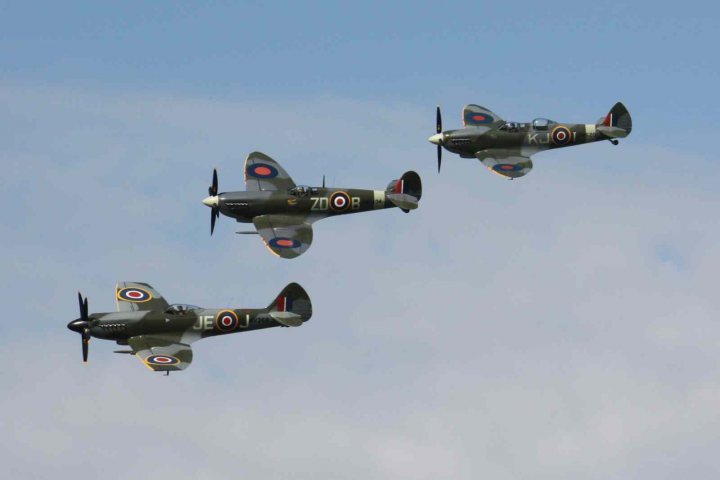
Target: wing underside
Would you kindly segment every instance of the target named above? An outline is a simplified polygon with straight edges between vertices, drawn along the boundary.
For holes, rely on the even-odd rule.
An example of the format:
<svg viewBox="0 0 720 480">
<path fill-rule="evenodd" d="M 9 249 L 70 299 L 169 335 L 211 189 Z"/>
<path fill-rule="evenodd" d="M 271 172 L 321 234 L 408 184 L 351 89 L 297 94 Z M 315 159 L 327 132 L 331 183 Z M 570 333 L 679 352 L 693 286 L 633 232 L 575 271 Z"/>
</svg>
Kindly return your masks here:
<svg viewBox="0 0 720 480">
<path fill-rule="evenodd" d="M 193 353 L 190 345 L 164 338 L 162 336 L 142 335 L 129 338 L 128 345 L 132 348 L 135 355 L 149 368 L 155 371 L 178 371 L 183 370 L 189 366 L 192 361 Z"/>
<path fill-rule="evenodd" d="M 294 258 L 302 254 L 310 247 L 313 237 L 313 233 L 312 226 L 306 222 L 306 218 L 289 215 L 262 215 L 254 218 L 253 222 L 258 232 L 268 249 L 277 256 L 288 259 Z"/>
<path fill-rule="evenodd" d="M 488 149 L 476 152 L 476 157 L 492 172 L 510 179 L 518 178 L 523 176 L 530 172 L 533 167 L 533 163 L 529 156 L 524 156 L 519 153 L 502 149 Z"/>
</svg>

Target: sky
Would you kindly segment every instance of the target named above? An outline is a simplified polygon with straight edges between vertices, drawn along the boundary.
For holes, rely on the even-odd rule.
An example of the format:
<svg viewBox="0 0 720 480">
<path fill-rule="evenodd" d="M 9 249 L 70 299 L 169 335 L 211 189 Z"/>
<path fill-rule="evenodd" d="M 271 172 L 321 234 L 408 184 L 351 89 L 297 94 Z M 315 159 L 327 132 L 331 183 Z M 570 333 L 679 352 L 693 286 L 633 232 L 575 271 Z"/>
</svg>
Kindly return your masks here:
<svg viewBox="0 0 720 480">
<path fill-rule="evenodd" d="M 151 2 L 22 2 L 0 1 L 0 162 L 2 301 L 7 315 L 0 327 L 0 424 L 0 463 L 12 478 L 131 478 L 396 479 L 601 479 L 716 478 L 720 472 L 720 328 L 716 318 L 720 228 L 715 222 L 720 174 L 716 153 L 719 9 L 705 2 L 584 4 L 573 2 Z M 116 281 L 148 281 L 170 301 L 217 307 L 264 307 L 290 281 L 301 283 L 312 297 L 314 317 L 299 329 L 271 329 L 194 343 L 194 362 L 186 371 L 165 377 L 148 372 L 136 358 L 112 354 L 116 344 L 93 340 L 88 365 L 81 362 L 80 337 L 65 326 L 77 316 L 77 290 L 88 296 L 91 312 L 113 311 Z M 208 208 L 201 204 L 216 167 L 221 190 L 242 190 L 244 157 L 256 149 L 278 160 L 298 184 L 319 184 L 324 174 L 331 186 L 381 189 L 410 168 L 424 179 L 420 208 L 407 215 L 396 209 L 318 222 L 311 249 L 289 262 L 270 255 L 258 238 L 233 234 L 244 227 L 223 216 L 210 238 Z M 435 172 L 434 106 L 442 105 L 445 129 L 459 128 L 462 105 L 475 102 L 514 122 L 541 117 L 587 124 L 606 114 L 615 101 L 623 101 L 633 116 L 633 133 L 616 147 L 606 142 L 538 154 L 532 173 L 512 183 L 490 173 L 478 162 L 444 153 L 442 174 Z"/>
</svg>

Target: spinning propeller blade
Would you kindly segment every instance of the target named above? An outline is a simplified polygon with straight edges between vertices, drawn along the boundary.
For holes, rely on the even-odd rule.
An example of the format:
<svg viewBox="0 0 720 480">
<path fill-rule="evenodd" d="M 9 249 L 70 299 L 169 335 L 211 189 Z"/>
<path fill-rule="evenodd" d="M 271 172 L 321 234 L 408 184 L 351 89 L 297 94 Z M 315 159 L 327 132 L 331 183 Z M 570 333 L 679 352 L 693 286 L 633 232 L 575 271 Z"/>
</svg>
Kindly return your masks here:
<svg viewBox="0 0 720 480">
<path fill-rule="evenodd" d="M 218 191 L 218 182 L 217 171 L 215 168 L 213 171 L 213 178 L 212 183 L 213 195 L 217 195 Z"/>
<path fill-rule="evenodd" d="M 88 348 L 91 335 L 90 333 L 91 323 L 88 312 L 88 302 L 87 298 L 83 298 L 80 292 L 78 292 L 78 299 L 80 314 L 80 318 L 73 321 L 68 324 L 68 328 L 71 330 L 81 334 L 82 350 L 83 362 L 87 362 L 88 358 Z"/>
<path fill-rule="evenodd" d="M 436 108 L 436 134 L 442 134 L 442 122 L 441 111 L 439 105 Z M 442 147 L 438 142 L 437 149 L 437 160 L 438 172 L 439 174 L 441 167 L 442 151 Z"/>
<path fill-rule="evenodd" d="M 213 234 L 217 217 L 216 210 L 214 207 L 211 211 L 211 235 Z"/>
<path fill-rule="evenodd" d="M 213 171 L 212 183 L 208 190 L 210 197 L 217 197 L 218 191 L 218 178 L 217 171 L 215 168 Z M 216 220 L 219 216 L 218 200 L 216 198 L 214 206 L 211 207 L 211 235 L 213 234 L 215 226 Z"/>
<path fill-rule="evenodd" d="M 85 309 L 87 304 L 83 300 L 82 296 L 80 292 L 78 292 L 78 296 L 79 306 L 80 316 L 81 320 L 86 321 L 87 321 L 87 315 Z"/>
<path fill-rule="evenodd" d="M 82 340 L 82 348 L 83 362 L 87 362 L 88 360 L 89 346 L 89 329 L 85 329 L 84 331 L 83 329 Z"/>
<path fill-rule="evenodd" d="M 439 105 L 436 108 L 436 133 L 442 133 L 442 124 L 441 111 Z"/>
</svg>

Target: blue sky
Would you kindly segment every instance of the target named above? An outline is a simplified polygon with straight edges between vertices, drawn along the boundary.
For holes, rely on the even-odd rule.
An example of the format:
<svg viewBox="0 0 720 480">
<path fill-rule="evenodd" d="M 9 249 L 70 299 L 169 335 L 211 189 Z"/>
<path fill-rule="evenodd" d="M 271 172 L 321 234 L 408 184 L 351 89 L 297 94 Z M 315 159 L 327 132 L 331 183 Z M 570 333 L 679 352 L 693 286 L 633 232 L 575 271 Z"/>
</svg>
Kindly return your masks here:
<svg viewBox="0 0 720 480">
<path fill-rule="evenodd" d="M 720 230 L 714 221 L 720 177 L 716 149 L 718 11 L 708 4 L 480 2 L 374 3 L 188 3 L 4 2 L 0 16 L 0 152 L 5 173 L 0 179 L 3 302 L 9 315 L 0 328 L 0 360 L 7 366 L 2 377 L 0 460 L 16 478 L 45 478 L 60 471 L 69 478 L 173 476 L 177 478 L 396 478 L 597 479 L 714 478 L 718 475 L 720 329 L 716 320 Z M 287 282 L 297 281 L 310 292 L 315 317 L 300 329 L 276 329 L 197 342 L 192 368 L 166 379 L 150 374 L 136 359 L 115 355 L 109 342 L 93 341 L 88 366 L 80 363 L 80 340 L 64 326 L 77 315 L 76 290 L 89 296 L 91 312 L 113 310 L 113 287 L 118 280 L 149 282 L 170 300 L 214 307 L 265 305 Z M 380 188 L 409 168 L 420 172 L 425 187 L 420 209 L 407 215 L 392 210 L 316 223 L 313 247 L 299 259 L 285 262 L 268 254 L 257 238 L 234 236 L 237 226 L 224 217 L 209 238 L 209 211 L 202 203 L 214 166 L 219 169 L 221 190 L 242 189 L 242 161 L 254 149 L 279 160 L 298 183 L 319 183 L 324 173 L 331 185 Z M 507 183 L 476 162 L 445 154 L 441 176 L 434 171 L 434 105 L 442 104 L 446 129 L 460 126 L 461 106 L 478 102 L 509 120 L 595 121 L 620 99 L 633 115 L 633 134 L 616 147 L 606 142 L 540 154 L 529 176 Z M 130 459 L 121 470 L 109 469 L 121 459 Z"/>
<path fill-rule="evenodd" d="M 646 117 L 647 134 L 663 138 L 659 130 L 686 118 L 711 118 L 716 111 L 706 95 L 718 81 L 718 61 L 714 51 L 718 23 L 717 12 L 703 4 L 681 3 L 628 2 L 610 5 L 567 2 L 544 5 L 531 2 L 411 2 L 278 4 L 270 2 L 219 2 L 169 5 L 126 2 L 115 5 L 87 2 L 63 3 L 9 2 L 3 11 L 1 56 L 5 78 L 14 82 L 61 85 L 121 93 L 126 91 L 173 92 L 224 100 L 293 99 L 332 95 L 371 100 L 443 103 L 454 110 L 468 98 L 513 99 L 500 105 L 507 115 L 531 115 L 529 105 L 550 115 L 573 115 L 573 106 L 598 109 L 621 97 L 634 99 L 633 114 Z M 680 132 L 694 142 L 700 132 Z"/>
</svg>

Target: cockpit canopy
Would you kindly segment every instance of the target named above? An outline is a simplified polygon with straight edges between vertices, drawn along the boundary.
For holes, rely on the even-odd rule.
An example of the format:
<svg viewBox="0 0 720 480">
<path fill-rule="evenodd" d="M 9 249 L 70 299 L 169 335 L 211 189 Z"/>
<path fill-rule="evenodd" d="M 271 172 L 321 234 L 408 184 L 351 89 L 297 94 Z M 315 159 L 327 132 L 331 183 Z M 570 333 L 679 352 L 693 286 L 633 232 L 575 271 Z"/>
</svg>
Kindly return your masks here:
<svg viewBox="0 0 720 480">
<path fill-rule="evenodd" d="M 188 312 L 194 310 L 198 310 L 202 308 L 194 305 L 182 304 L 172 304 L 166 309 L 165 313 L 170 314 L 179 315 L 183 315 Z"/>
<path fill-rule="evenodd" d="M 306 185 L 299 185 L 292 188 L 288 191 L 289 194 L 298 197 L 306 197 L 311 195 L 315 195 L 319 194 L 319 188 L 315 187 L 311 187 Z"/>
<path fill-rule="evenodd" d="M 548 130 L 549 126 L 557 123 L 553 121 L 545 118 L 537 118 L 532 122 L 533 128 L 534 130 L 543 131 L 544 131 Z"/>
<path fill-rule="evenodd" d="M 509 132 L 517 132 L 521 126 L 521 125 L 515 122 L 506 122 L 505 124 L 500 127 L 499 126 L 499 130 Z"/>
</svg>

